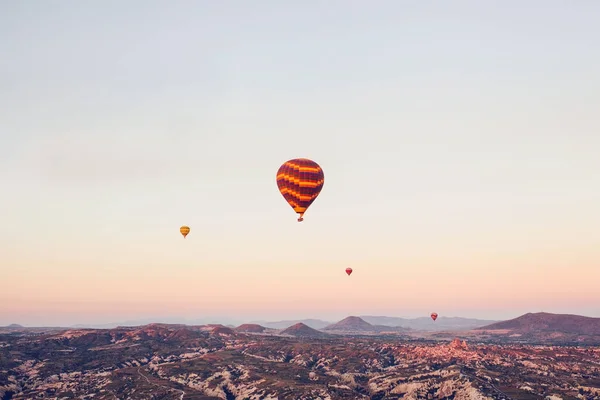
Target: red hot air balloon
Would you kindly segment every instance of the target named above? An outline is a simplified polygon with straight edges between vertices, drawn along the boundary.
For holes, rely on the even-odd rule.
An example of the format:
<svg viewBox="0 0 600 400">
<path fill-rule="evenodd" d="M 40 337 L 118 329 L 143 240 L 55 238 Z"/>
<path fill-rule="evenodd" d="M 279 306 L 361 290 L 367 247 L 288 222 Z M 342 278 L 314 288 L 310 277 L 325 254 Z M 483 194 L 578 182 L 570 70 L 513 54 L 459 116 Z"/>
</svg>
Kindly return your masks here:
<svg viewBox="0 0 600 400">
<path fill-rule="evenodd" d="M 324 173 L 320 166 L 315 162 L 311 160 L 303 158 L 289 160 L 282 165 L 277 173 L 276 179 L 279 190 L 285 199 L 294 210 L 299 215 L 298 222 L 303 221 L 303 215 L 319 194 L 324 184 Z"/>
<path fill-rule="evenodd" d="M 351 275 L 353 271 L 352 268 L 346 268 L 345 272 L 346 272 L 349 277 Z"/>
<path fill-rule="evenodd" d="M 434 322 L 437 318 L 438 316 L 438 314 L 434 312 L 434 313 L 431 314 L 431 317 Z"/>
</svg>

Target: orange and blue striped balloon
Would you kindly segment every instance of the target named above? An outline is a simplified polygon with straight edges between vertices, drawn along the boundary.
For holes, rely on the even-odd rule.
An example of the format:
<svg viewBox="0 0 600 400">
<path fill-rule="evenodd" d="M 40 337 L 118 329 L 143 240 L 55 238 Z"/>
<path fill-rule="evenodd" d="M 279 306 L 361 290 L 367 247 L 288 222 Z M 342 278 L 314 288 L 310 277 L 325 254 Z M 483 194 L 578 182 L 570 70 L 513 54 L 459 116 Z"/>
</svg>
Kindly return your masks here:
<svg viewBox="0 0 600 400">
<path fill-rule="evenodd" d="M 299 216 L 298 222 L 303 221 L 303 215 L 320 193 L 324 184 L 324 173 L 320 166 L 315 162 L 311 160 L 302 158 L 286 161 L 279 169 L 277 173 L 277 184 L 280 191 L 284 198 Z"/>
</svg>

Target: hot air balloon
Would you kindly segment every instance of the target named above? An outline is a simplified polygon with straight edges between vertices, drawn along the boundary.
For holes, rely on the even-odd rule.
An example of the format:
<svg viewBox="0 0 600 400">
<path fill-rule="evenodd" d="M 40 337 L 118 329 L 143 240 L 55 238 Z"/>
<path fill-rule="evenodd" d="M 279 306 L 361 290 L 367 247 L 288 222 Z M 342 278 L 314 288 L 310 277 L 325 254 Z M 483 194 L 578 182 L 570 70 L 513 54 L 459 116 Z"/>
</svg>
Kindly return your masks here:
<svg viewBox="0 0 600 400">
<path fill-rule="evenodd" d="M 437 318 L 438 316 L 438 314 L 434 312 L 434 313 L 431 314 L 431 317 L 434 322 Z"/>
<path fill-rule="evenodd" d="M 346 272 L 349 277 L 351 275 L 353 271 L 352 268 L 346 268 L 345 272 Z"/>
<path fill-rule="evenodd" d="M 299 215 L 298 222 L 303 221 L 303 215 L 320 193 L 324 184 L 324 173 L 320 166 L 315 162 L 311 160 L 302 158 L 286 161 L 278 170 L 276 179 L 279 190 L 285 199 L 294 210 Z"/>
<path fill-rule="evenodd" d="M 184 238 L 184 240 L 189 233 L 190 231 L 190 228 L 187 226 L 181 226 L 180 228 L 180 232 L 183 236 Z"/>
</svg>

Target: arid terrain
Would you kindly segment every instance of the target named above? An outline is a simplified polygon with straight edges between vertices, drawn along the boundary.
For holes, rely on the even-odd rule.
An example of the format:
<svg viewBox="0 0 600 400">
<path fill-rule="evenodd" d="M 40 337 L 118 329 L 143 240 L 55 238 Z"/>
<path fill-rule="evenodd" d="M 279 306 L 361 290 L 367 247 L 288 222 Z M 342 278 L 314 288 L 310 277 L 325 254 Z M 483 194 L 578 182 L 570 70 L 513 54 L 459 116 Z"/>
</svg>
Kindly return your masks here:
<svg viewBox="0 0 600 400">
<path fill-rule="evenodd" d="M 0 399 L 182 399 L 186 400 L 231 399 L 311 400 L 318 399 L 485 399 L 600 399 L 600 347 L 595 344 L 565 345 L 564 335 L 556 334 L 560 344 L 509 343 L 514 326 L 530 333 L 563 328 L 546 324 L 533 330 L 523 321 L 500 327 L 491 326 L 478 331 L 458 332 L 453 340 L 417 338 L 415 332 L 378 326 L 371 333 L 368 323 L 357 317 L 350 317 L 327 329 L 317 330 L 302 323 L 295 324 L 281 331 L 254 324 L 244 324 L 234 329 L 220 325 L 191 326 L 158 324 L 110 329 L 0 328 Z M 538 325 L 551 318 L 540 314 L 529 314 L 519 318 L 534 319 Z M 573 340 L 588 336 L 571 332 Z M 594 336 L 596 331 L 588 327 L 586 334 Z M 542 339 L 547 342 L 553 336 L 546 333 Z M 363 334 L 351 333 L 355 329 L 362 330 Z"/>
</svg>

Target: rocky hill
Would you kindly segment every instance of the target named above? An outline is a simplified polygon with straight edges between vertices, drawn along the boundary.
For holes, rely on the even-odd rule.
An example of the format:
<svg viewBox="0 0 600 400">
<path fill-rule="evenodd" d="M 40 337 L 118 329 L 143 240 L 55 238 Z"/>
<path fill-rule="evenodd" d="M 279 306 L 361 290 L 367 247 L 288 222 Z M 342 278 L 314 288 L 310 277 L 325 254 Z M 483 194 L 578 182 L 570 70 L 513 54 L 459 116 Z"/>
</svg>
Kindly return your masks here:
<svg viewBox="0 0 600 400">
<path fill-rule="evenodd" d="M 243 324 L 234 329 L 238 332 L 255 333 L 264 333 L 266 329 L 266 328 L 260 325 L 256 324 Z"/>
<path fill-rule="evenodd" d="M 224 326 L 217 326 L 219 327 L 215 327 L 212 329 L 212 333 L 216 334 L 229 335 L 234 335 L 235 333 L 235 331 L 231 328 Z"/>
</svg>

